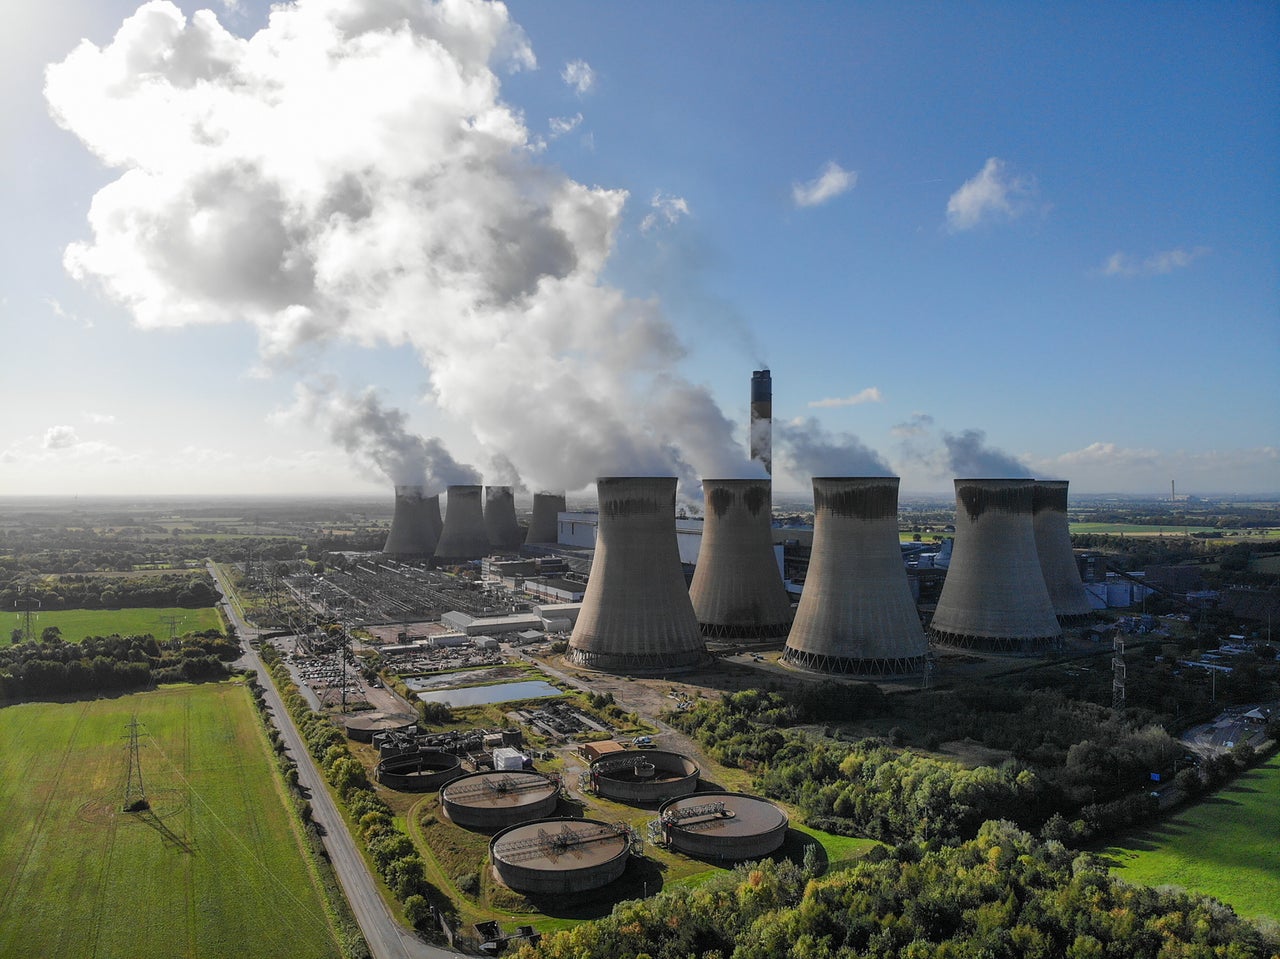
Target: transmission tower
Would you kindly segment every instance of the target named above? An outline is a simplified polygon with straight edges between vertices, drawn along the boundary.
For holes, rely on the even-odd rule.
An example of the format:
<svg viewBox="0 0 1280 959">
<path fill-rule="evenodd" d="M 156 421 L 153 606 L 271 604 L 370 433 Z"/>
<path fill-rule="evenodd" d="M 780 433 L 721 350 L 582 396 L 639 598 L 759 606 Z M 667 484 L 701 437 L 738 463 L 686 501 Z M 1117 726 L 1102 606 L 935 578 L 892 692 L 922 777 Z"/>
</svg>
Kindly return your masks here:
<svg viewBox="0 0 1280 959">
<path fill-rule="evenodd" d="M 177 635 L 177 625 L 180 620 L 180 616 L 172 615 L 160 617 L 160 621 L 168 625 L 169 629 L 169 639 L 170 645 L 176 645 Z"/>
<path fill-rule="evenodd" d="M 1124 659 L 1124 642 L 1117 630 L 1113 638 L 1113 683 L 1112 687 L 1113 697 L 1112 708 L 1117 711 L 1125 709 L 1126 704 L 1126 692 L 1125 688 L 1126 670 Z"/>
<path fill-rule="evenodd" d="M 125 727 L 129 730 L 128 761 L 128 769 L 123 811 L 128 812 L 139 812 L 149 808 L 149 803 L 146 797 L 139 756 L 141 746 L 138 740 L 138 723 L 135 715 L 130 723 Z"/>
<path fill-rule="evenodd" d="M 22 628 L 24 641 L 34 642 L 35 638 L 34 631 L 34 616 L 41 605 L 40 601 L 32 599 L 29 594 L 14 601 L 15 611 L 22 616 Z"/>
</svg>

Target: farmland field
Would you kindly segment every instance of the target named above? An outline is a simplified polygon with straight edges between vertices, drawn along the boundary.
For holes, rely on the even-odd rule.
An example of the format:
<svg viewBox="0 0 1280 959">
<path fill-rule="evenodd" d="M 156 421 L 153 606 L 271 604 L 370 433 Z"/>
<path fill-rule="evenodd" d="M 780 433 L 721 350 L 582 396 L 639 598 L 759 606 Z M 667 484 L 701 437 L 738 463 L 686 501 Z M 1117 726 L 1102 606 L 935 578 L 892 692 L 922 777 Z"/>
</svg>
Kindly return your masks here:
<svg viewBox="0 0 1280 959">
<path fill-rule="evenodd" d="M 158 608 L 84 609 L 43 611 L 32 622 L 37 637 L 46 627 L 55 626 L 60 629 L 64 640 L 76 643 L 88 636 L 103 636 L 117 634 L 126 636 L 149 634 L 162 641 L 170 636 L 170 627 L 164 618 L 177 617 L 176 634 L 224 628 L 216 608 Z M 9 645 L 12 628 L 23 628 L 22 616 L 10 613 L 5 619 L 5 628 L 0 631 L 0 645 Z"/>
<path fill-rule="evenodd" d="M 1135 833 L 1102 852 L 1116 864 L 1112 870 L 1119 878 L 1148 885 L 1177 885 L 1194 892 L 1211 895 L 1233 906 L 1241 916 L 1280 918 L 1280 819 L 1275 812 L 1280 805 L 1280 756 L 1273 756 L 1266 764 L 1242 774 L 1231 785 L 1165 821 Z"/>
<path fill-rule="evenodd" d="M 1280 530 L 1273 528 L 1239 529 L 1219 529 L 1213 526 L 1195 525 L 1180 526 L 1172 525 L 1145 525 L 1118 523 L 1072 522 L 1069 527 L 1071 534 L 1099 534 L 1147 537 L 1155 536 L 1176 537 L 1184 537 L 1194 533 L 1206 533 L 1213 534 L 1212 539 L 1275 540 L 1280 534 Z"/>
<path fill-rule="evenodd" d="M 128 956 L 140 959 L 181 956 L 335 957 L 340 955 L 323 901 L 246 688 L 238 684 L 175 687 L 109 699 L 54 704 L 29 702 L 0 710 L 0 806 L 6 814 L 0 833 L 0 958 L 38 954 L 63 957 Z M 128 762 L 126 723 L 139 721 L 140 765 L 151 810 L 142 814 L 121 812 Z"/>
</svg>

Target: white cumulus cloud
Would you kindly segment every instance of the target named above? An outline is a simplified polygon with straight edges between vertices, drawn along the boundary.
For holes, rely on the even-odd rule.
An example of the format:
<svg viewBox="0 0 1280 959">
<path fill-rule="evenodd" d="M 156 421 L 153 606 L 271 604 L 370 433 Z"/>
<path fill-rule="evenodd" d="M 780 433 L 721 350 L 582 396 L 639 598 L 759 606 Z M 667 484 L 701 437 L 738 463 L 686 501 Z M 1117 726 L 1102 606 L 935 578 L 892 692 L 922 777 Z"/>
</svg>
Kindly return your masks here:
<svg viewBox="0 0 1280 959">
<path fill-rule="evenodd" d="M 63 261 L 75 277 L 98 285 L 144 328 L 244 322 L 256 330 L 264 370 L 287 371 L 305 352 L 340 347 L 410 346 L 423 366 L 433 409 L 467 431 L 488 459 L 501 452 L 537 488 L 580 490 L 600 474 L 682 473 L 703 458 L 749 460 L 708 395 L 693 389 L 683 423 L 645 402 L 657 377 L 670 377 L 686 350 L 659 302 L 630 296 L 603 280 L 628 197 L 625 190 L 585 185 L 538 161 L 538 142 L 502 96 L 498 67 L 521 68 L 537 61 L 504 5 L 473 0 L 305 0 L 275 4 L 267 24 L 248 38 L 229 33 L 210 9 L 186 17 L 170 0 L 149 0 L 101 47 L 86 41 L 46 72 L 46 95 L 54 118 L 113 170 L 114 179 L 92 197 L 86 237 L 67 248 Z M 595 75 L 581 60 L 565 69 L 565 81 L 586 92 Z M 704 425 L 697 444 L 718 436 L 714 453 L 689 443 L 691 417 Z M 683 216 L 679 198 L 669 198 L 659 215 Z"/>
<path fill-rule="evenodd" d="M 596 78 L 594 70 L 585 60 L 577 59 L 566 63 L 561 73 L 561 79 L 580 96 L 585 95 L 593 89 Z"/>
<path fill-rule="evenodd" d="M 985 221 L 1016 218 L 1026 212 L 1034 200 L 1038 189 L 1033 177 L 1015 174 L 1004 160 L 993 157 L 988 159 L 979 173 L 964 183 L 949 199 L 947 206 L 947 218 L 950 229 L 954 231 L 968 230 Z"/>
<path fill-rule="evenodd" d="M 552 137 L 554 138 L 565 135 L 579 126 L 583 120 L 583 115 L 579 113 L 572 117 L 554 117 L 549 120 L 549 125 Z"/>
<path fill-rule="evenodd" d="M 1154 253 L 1144 258 L 1137 258 L 1123 252 L 1117 251 L 1108 258 L 1101 270 L 1104 275 L 1125 277 L 1165 275 L 1188 267 L 1196 260 L 1208 254 L 1211 250 L 1203 245 L 1191 249 L 1177 248 Z"/>
<path fill-rule="evenodd" d="M 838 397 L 826 398 L 809 402 L 808 406 L 814 408 L 832 408 L 856 405 L 872 402 L 878 403 L 883 401 L 883 396 L 878 387 L 872 386 L 864 389 L 855 394 L 845 397 Z"/>
<path fill-rule="evenodd" d="M 682 197 L 674 196 L 657 190 L 650 201 L 651 211 L 644 217 L 640 225 L 640 231 L 647 233 L 659 224 L 673 225 L 690 213 L 687 201 Z"/>
<path fill-rule="evenodd" d="M 67 449 L 79 444 L 80 440 L 76 430 L 70 425 L 56 425 L 46 430 L 43 441 L 43 448 L 49 450 Z"/>
<path fill-rule="evenodd" d="M 843 169 L 833 161 L 829 161 L 816 178 L 806 182 L 792 184 L 792 201 L 799 207 L 809 207 L 823 204 L 853 188 L 856 184 L 857 176 L 856 172 Z"/>
</svg>

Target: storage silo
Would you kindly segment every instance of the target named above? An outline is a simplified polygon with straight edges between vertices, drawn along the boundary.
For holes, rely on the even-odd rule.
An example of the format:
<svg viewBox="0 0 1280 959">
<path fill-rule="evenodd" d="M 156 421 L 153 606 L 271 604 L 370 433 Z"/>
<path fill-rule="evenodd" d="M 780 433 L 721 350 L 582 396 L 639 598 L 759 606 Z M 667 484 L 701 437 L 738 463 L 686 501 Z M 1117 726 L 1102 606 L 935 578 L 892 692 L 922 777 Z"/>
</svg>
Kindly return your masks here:
<svg viewBox="0 0 1280 959">
<path fill-rule="evenodd" d="M 1036 480 L 1033 491 L 1033 524 L 1037 551 L 1043 576 L 1050 595 L 1055 614 L 1060 623 L 1077 622 L 1092 617 L 1092 610 L 1080 575 L 1071 544 L 1067 509 L 1068 503 L 1068 482 L 1059 480 Z"/>
<path fill-rule="evenodd" d="M 769 480 L 737 479 L 703 479 L 705 519 L 697 564 L 689 592 L 703 636 L 714 638 L 766 639 L 786 636 L 791 626 L 792 610 L 774 553 L 771 531 L 771 484 Z"/>
<path fill-rule="evenodd" d="M 558 515 L 566 510 L 566 498 L 564 494 L 540 492 L 534 495 L 532 519 L 524 541 L 527 544 L 554 543 L 558 542 Z"/>
<path fill-rule="evenodd" d="M 390 530 L 382 551 L 385 555 L 407 559 L 429 559 L 434 553 L 441 528 L 438 495 L 427 497 L 424 487 L 413 485 L 396 485 L 395 490 L 395 504 Z"/>
<path fill-rule="evenodd" d="M 899 477 L 814 478 L 815 525 L 808 574 L 783 656 L 785 663 L 821 672 L 872 675 L 911 673 L 924 668 L 928 644 L 908 583 L 899 542 L 897 516 Z"/>
<path fill-rule="evenodd" d="M 931 625 L 931 632 L 940 643 L 996 651 L 1029 651 L 1057 639 L 1061 633 L 1038 557 L 1033 522 L 1033 479 L 956 479 L 956 535 L 952 558 Z"/>
<path fill-rule="evenodd" d="M 595 551 L 585 596 L 569 642 L 568 659 L 576 665 L 613 672 L 661 673 L 699 666 L 709 659 L 684 579 L 675 532 L 676 477 L 603 477 L 598 479 L 599 516 Z"/>
<path fill-rule="evenodd" d="M 486 486 L 485 491 L 484 518 L 488 542 L 494 548 L 505 551 L 517 551 L 523 539 L 523 533 L 518 524 L 515 511 L 513 487 L 509 486 Z"/>
<path fill-rule="evenodd" d="M 482 487 L 478 485 L 450 485 L 447 490 L 447 505 L 443 526 L 434 555 L 435 561 L 439 564 L 462 562 L 480 559 L 488 554 L 490 546 L 483 513 Z"/>
</svg>

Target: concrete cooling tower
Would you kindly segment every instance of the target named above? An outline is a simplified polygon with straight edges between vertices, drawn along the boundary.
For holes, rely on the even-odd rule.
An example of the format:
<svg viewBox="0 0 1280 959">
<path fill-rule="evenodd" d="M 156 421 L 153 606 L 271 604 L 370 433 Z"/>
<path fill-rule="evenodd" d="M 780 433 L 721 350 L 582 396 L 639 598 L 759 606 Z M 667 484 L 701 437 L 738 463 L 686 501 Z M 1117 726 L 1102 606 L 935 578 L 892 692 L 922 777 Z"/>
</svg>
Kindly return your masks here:
<svg viewBox="0 0 1280 959">
<path fill-rule="evenodd" d="M 485 490 L 484 519 L 488 541 L 496 549 L 506 551 L 517 551 L 523 540 L 524 534 L 517 522 L 515 510 L 513 489 L 509 486 L 486 486 Z"/>
<path fill-rule="evenodd" d="M 1061 635 L 1038 555 L 1033 524 L 1033 479 L 956 479 L 956 534 L 953 555 L 930 629 L 940 643 L 998 651 L 1028 651 L 1046 645 Z"/>
<path fill-rule="evenodd" d="M 477 485 L 452 485 L 447 488 L 447 504 L 443 527 L 433 556 L 438 564 L 459 563 L 483 558 L 491 550 L 483 514 L 482 487 Z"/>
<path fill-rule="evenodd" d="M 613 672 L 660 673 L 699 666 L 709 659 L 684 579 L 675 532 L 675 503 L 676 481 L 675 477 L 603 477 L 598 479 L 599 515 L 595 553 L 583 603 L 569 643 L 568 658 L 577 665 Z"/>
<path fill-rule="evenodd" d="M 534 495 L 532 518 L 525 539 L 526 544 L 554 543 L 558 542 L 558 515 L 566 510 L 566 495 L 546 492 L 541 492 Z"/>
<path fill-rule="evenodd" d="M 422 486 L 397 485 L 395 489 L 395 503 L 392 523 L 383 550 L 385 555 L 407 559 L 429 559 L 434 553 L 441 527 L 438 495 L 427 497 Z"/>
<path fill-rule="evenodd" d="M 1055 613 L 1060 623 L 1075 622 L 1092 616 L 1092 609 L 1082 582 L 1072 549 L 1067 512 L 1068 498 L 1068 481 L 1037 480 L 1033 489 L 1033 525 L 1037 550 L 1043 576 L 1050 595 Z"/>
<path fill-rule="evenodd" d="M 872 675 L 915 673 L 924 667 L 928 645 L 908 583 L 898 536 L 897 512 L 899 477 L 856 477 L 852 478 L 814 478 L 815 524 L 808 575 L 782 659 L 789 664 L 821 672 Z"/>
<path fill-rule="evenodd" d="M 696 569 L 689 592 L 702 633 L 705 637 L 762 639 L 786 636 L 790 628 L 792 612 L 773 549 L 771 530 L 771 484 L 769 480 L 719 479 L 704 480 L 705 520 Z"/>
</svg>

